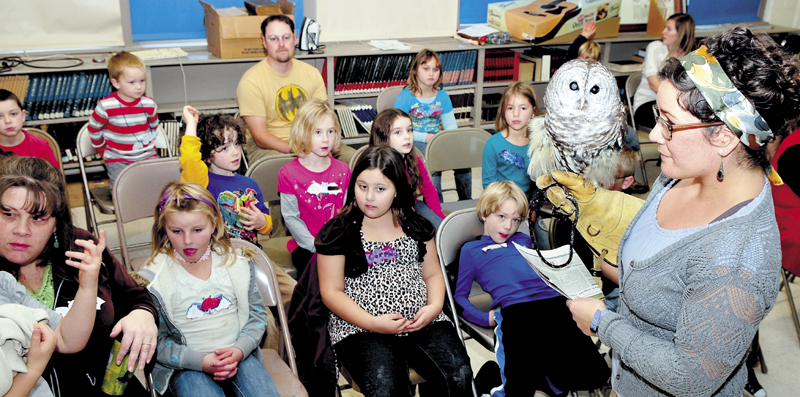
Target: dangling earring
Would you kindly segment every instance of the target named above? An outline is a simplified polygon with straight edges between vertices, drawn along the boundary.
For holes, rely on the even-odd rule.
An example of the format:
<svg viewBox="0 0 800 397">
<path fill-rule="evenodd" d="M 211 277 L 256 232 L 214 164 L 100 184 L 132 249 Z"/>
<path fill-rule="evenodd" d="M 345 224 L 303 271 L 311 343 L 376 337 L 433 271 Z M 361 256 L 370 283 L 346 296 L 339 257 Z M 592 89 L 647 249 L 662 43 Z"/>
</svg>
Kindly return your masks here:
<svg viewBox="0 0 800 397">
<path fill-rule="evenodd" d="M 722 182 L 724 179 L 725 174 L 724 173 L 724 157 L 722 157 L 721 160 L 720 167 L 717 173 L 717 177 L 718 181 Z"/>
<path fill-rule="evenodd" d="M 57 249 L 60 246 L 58 240 L 56 233 L 53 233 L 54 243 L 53 242 L 53 247 Z"/>
</svg>

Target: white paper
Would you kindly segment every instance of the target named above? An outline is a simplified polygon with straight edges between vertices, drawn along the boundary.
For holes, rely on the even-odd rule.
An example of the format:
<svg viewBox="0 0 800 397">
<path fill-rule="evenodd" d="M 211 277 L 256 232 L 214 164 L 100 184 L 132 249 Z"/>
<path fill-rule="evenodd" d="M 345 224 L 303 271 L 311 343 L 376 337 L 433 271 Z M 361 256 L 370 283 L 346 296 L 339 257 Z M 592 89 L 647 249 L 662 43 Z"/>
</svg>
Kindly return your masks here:
<svg viewBox="0 0 800 397">
<path fill-rule="evenodd" d="M 370 40 L 369 43 L 372 46 L 382 50 L 407 50 L 411 48 L 411 46 L 407 44 L 399 42 L 398 40 Z"/>
<path fill-rule="evenodd" d="M 547 285 L 569 299 L 580 297 L 588 298 L 592 297 L 602 299 L 603 293 L 576 252 L 573 251 L 572 259 L 568 266 L 561 268 L 553 268 L 544 263 L 535 250 L 526 248 L 514 242 L 515 246 L 533 269 Z M 540 250 L 541 254 L 550 262 L 559 265 L 563 264 L 567 261 L 571 249 L 568 244 L 552 250 Z"/>
<path fill-rule="evenodd" d="M 238 8 L 234 7 L 231 7 L 227 8 L 218 8 L 216 9 L 217 13 L 221 16 L 238 16 L 247 15 L 245 12 Z"/>
<path fill-rule="evenodd" d="M 498 32 L 500 31 L 486 24 L 476 24 L 460 30 L 457 32 L 471 37 L 481 38 L 479 37 L 485 36 L 489 34 Z"/>
</svg>

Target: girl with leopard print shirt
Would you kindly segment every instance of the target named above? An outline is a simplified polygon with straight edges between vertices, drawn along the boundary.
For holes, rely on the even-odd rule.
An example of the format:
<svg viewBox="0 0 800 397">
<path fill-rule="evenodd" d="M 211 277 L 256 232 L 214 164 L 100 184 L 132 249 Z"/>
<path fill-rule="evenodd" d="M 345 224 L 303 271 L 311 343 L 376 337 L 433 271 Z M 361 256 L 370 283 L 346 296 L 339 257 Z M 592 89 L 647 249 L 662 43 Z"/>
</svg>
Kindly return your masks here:
<svg viewBox="0 0 800 397">
<path fill-rule="evenodd" d="M 431 223 L 414 210 L 414 198 L 405 170 L 402 155 L 387 145 L 369 147 L 360 157 L 355 165 L 342 212 L 323 227 L 315 240 L 321 299 L 331 311 L 328 330 L 337 358 L 347 369 L 366 396 L 377 395 L 412 396 L 407 368 L 412 367 L 427 381 L 434 395 L 471 396 L 471 370 L 468 356 L 452 325 L 442 312 L 445 293 L 445 284 L 433 242 L 434 229 Z"/>
</svg>

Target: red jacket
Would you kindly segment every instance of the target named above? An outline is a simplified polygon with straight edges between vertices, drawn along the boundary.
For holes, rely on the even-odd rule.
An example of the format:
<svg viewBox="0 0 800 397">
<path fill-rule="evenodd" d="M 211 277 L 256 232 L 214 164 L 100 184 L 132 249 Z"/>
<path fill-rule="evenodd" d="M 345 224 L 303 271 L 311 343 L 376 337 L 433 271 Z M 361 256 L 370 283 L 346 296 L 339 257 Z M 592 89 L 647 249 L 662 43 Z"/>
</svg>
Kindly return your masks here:
<svg viewBox="0 0 800 397">
<path fill-rule="evenodd" d="M 800 198 L 789 186 L 785 185 L 772 187 L 773 199 L 775 207 L 776 218 L 780 232 L 782 256 L 783 260 L 782 265 L 784 269 L 788 270 L 797 275 L 800 275 Z M 771 162 L 772 166 L 780 176 L 781 170 L 778 169 L 778 161 L 781 156 L 789 147 L 800 144 L 800 129 L 791 134 L 783 141 Z M 784 173 L 795 172 L 798 170 L 784 170 Z"/>
</svg>

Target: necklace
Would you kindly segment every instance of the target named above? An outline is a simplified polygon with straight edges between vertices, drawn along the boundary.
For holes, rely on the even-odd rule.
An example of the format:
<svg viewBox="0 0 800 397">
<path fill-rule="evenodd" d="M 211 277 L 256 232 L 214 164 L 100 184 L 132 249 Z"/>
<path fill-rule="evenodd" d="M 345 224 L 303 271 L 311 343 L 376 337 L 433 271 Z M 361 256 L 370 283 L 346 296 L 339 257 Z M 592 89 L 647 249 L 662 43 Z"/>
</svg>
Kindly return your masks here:
<svg viewBox="0 0 800 397">
<path fill-rule="evenodd" d="M 182 257 L 178 252 L 174 252 L 175 258 L 184 263 L 194 264 L 206 260 L 210 256 L 211 250 L 211 244 L 209 244 L 206 250 L 202 256 L 196 261 L 191 262 Z"/>
</svg>

